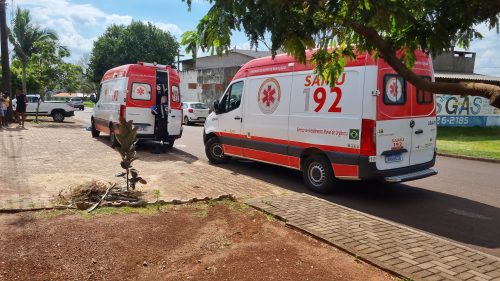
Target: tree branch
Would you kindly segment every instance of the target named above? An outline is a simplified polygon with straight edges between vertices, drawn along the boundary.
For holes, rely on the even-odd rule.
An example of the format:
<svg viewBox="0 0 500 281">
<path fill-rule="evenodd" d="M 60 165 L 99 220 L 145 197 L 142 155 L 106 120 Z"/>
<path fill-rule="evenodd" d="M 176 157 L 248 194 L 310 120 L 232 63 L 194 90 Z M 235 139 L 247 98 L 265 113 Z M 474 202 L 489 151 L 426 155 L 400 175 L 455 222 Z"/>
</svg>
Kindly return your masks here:
<svg viewBox="0 0 500 281">
<path fill-rule="evenodd" d="M 396 52 L 392 47 L 390 43 L 382 38 L 375 29 L 371 28 L 371 27 L 348 21 L 347 20 L 346 26 L 350 27 L 357 33 L 365 37 L 378 50 L 385 61 L 398 73 L 417 88 L 437 94 L 468 95 L 480 96 L 489 99 L 491 105 L 497 108 L 500 108 L 500 87 L 492 84 L 469 82 L 450 83 L 444 82 L 433 82 L 422 78 L 407 67 L 397 56 Z"/>
</svg>

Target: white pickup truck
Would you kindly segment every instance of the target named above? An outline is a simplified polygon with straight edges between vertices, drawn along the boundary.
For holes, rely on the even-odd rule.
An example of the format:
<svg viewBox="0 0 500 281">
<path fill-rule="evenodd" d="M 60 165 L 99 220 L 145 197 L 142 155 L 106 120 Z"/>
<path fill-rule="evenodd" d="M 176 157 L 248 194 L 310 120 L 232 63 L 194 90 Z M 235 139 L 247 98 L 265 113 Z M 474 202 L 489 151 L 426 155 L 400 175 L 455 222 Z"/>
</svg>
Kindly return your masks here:
<svg viewBox="0 0 500 281">
<path fill-rule="evenodd" d="M 75 108 L 71 106 L 71 105 L 64 101 L 41 101 L 38 114 L 40 116 L 51 116 L 55 122 L 63 122 L 66 117 L 74 116 L 74 112 Z M 39 95 L 27 95 L 27 100 L 28 100 L 26 108 L 26 115 L 36 115 L 37 105 L 38 105 Z M 12 104 L 14 111 L 17 105 L 17 100 L 13 98 Z"/>
</svg>

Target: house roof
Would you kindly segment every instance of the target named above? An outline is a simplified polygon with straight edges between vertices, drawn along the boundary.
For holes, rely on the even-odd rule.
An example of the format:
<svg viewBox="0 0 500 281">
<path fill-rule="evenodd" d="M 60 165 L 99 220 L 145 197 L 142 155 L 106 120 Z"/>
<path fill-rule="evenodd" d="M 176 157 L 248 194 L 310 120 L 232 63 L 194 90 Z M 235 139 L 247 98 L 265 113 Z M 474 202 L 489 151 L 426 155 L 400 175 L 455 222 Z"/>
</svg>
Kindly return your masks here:
<svg viewBox="0 0 500 281">
<path fill-rule="evenodd" d="M 271 56 L 272 53 L 269 51 L 260 51 L 252 50 L 236 49 L 232 49 L 228 51 L 230 52 L 228 53 L 236 53 L 241 54 L 247 56 L 251 58 L 259 58 L 269 56 Z M 182 60 L 179 62 L 191 62 L 194 60 L 191 58 L 189 59 Z M 210 56 L 198 57 L 198 59 L 202 59 L 207 57 L 216 56 L 218 55 L 208 55 Z"/>
<path fill-rule="evenodd" d="M 231 52 L 238 53 L 254 58 L 259 58 L 263 57 L 270 56 L 272 55 L 271 51 L 263 51 L 249 50 L 237 49 L 233 49 L 229 51 Z"/>
<path fill-rule="evenodd" d="M 500 83 L 500 77 L 484 75 L 480 74 L 472 73 L 462 73 L 440 72 L 434 72 L 434 77 L 438 79 L 453 80 L 479 81 L 485 82 L 489 82 Z"/>
</svg>

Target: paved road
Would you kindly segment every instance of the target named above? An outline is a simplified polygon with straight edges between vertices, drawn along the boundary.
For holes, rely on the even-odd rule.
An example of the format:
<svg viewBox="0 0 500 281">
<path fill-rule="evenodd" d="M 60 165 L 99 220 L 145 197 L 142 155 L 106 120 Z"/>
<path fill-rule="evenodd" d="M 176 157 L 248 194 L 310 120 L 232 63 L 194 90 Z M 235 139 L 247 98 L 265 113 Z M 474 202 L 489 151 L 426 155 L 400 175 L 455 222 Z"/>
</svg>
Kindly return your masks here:
<svg viewBox="0 0 500 281">
<path fill-rule="evenodd" d="M 457 159 L 445 157 L 439 157 L 436 166 L 439 171 L 439 175 L 429 178 L 401 184 L 387 185 L 370 182 L 346 182 L 344 187 L 332 194 L 324 196 L 315 195 L 331 202 L 364 212 L 377 217 L 395 222 L 458 242 L 493 255 L 500 256 L 500 181 L 495 177 L 500 171 L 500 164 Z M 220 166 L 235 173 L 249 176 L 295 191 L 309 193 L 302 183 L 301 176 L 299 172 L 280 167 L 249 161 L 235 160 L 228 164 Z M 176 142 L 176 148 L 190 155 L 203 161 L 207 161 L 202 140 L 202 126 L 185 126 L 183 138 Z M 90 120 L 90 112 L 77 112 L 76 117 L 80 119 Z"/>
<path fill-rule="evenodd" d="M 85 111 L 78 111 L 80 110 L 75 111 L 75 117 L 74 117 L 90 126 L 90 120 L 92 112 L 93 109 L 91 108 L 86 107 L 84 110 Z"/>
</svg>

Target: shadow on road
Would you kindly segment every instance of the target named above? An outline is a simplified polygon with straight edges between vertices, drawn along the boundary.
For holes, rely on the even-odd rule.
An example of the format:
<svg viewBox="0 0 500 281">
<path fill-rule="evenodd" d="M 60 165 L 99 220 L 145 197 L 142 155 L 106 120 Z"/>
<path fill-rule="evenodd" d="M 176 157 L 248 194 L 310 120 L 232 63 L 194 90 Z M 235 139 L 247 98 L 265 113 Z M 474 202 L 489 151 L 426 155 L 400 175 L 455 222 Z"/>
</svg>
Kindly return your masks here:
<svg viewBox="0 0 500 281">
<path fill-rule="evenodd" d="M 487 253 L 500 256 L 500 208 L 495 207 L 467 199 L 404 184 L 384 184 L 377 182 L 360 182 L 354 181 L 342 182 L 342 186 L 329 195 L 321 195 L 309 191 L 302 182 L 301 172 L 264 163 L 242 160 L 232 160 L 229 164 L 217 166 L 236 173 L 247 175 L 289 190 L 310 194 L 337 204 L 375 216 L 456 241 L 484 248 Z M 412 185 L 418 185 L 418 181 L 414 181 Z"/>
</svg>

